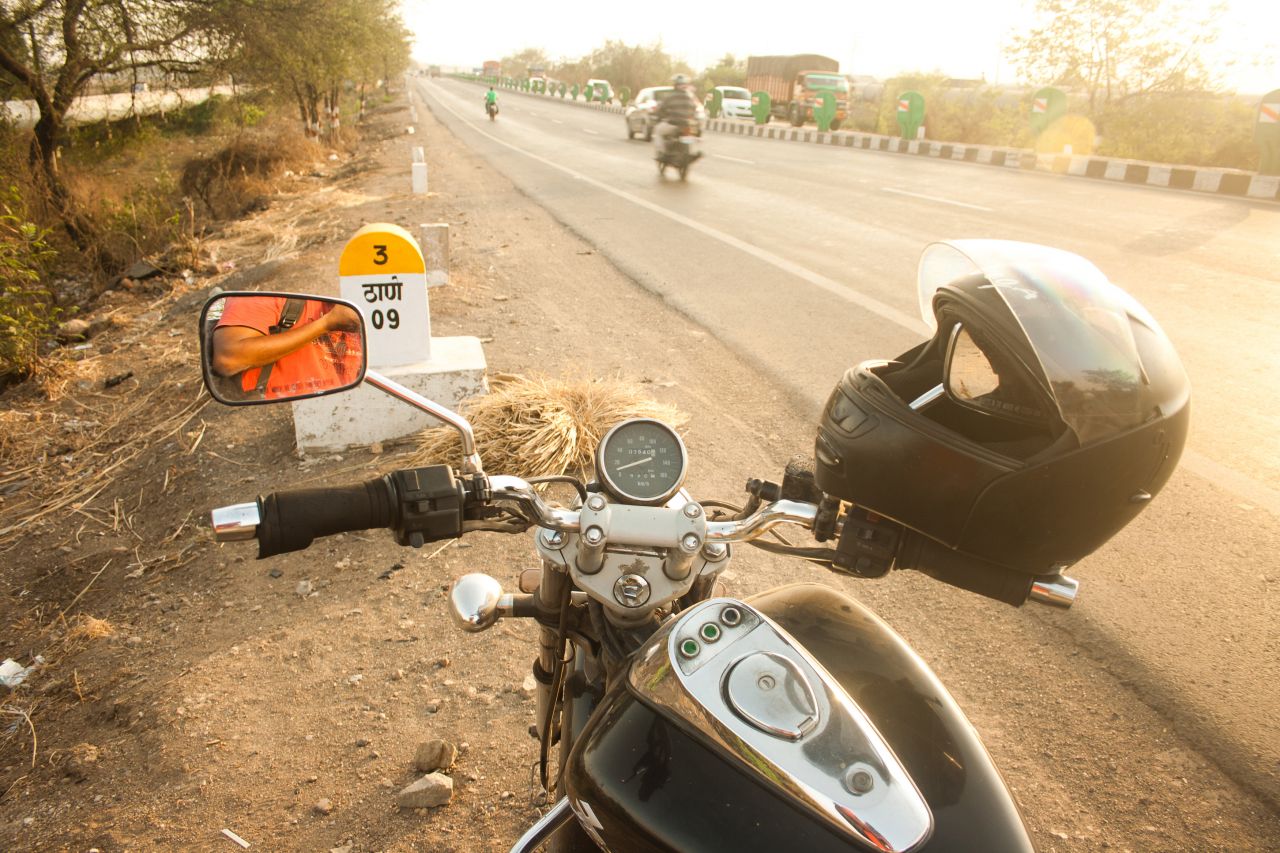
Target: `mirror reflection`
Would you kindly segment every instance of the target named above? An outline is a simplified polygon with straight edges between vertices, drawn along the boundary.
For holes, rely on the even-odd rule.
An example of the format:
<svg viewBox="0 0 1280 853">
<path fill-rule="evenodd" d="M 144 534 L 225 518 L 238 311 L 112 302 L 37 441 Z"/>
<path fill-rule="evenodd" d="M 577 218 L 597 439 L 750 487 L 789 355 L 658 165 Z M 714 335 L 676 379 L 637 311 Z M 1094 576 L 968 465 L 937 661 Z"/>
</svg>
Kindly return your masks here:
<svg viewBox="0 0 1280 853">
<path fill-rule="evenodd" d="M 1000 386 L 1000 379 L 984 352 L 980 349 L 963 326 L 958 326 L 953 339 L 949 363 L 948 380 L 950 392 L 957 400 L 971 402 L 979 398 L 990 395 Z"/>
<path fill-rule="evenodd" d="M 201 331 L 202 359 L 206 386 L 214 398 L 225 403 L 245 403 L 289 400 L 346 390 L 360 383 L 365 372 L 364 332 L 362 316 L 352 305 L 336 299 L 265 293 L 231 293 L 218 295 L 206 305 Z"/>
</svg>

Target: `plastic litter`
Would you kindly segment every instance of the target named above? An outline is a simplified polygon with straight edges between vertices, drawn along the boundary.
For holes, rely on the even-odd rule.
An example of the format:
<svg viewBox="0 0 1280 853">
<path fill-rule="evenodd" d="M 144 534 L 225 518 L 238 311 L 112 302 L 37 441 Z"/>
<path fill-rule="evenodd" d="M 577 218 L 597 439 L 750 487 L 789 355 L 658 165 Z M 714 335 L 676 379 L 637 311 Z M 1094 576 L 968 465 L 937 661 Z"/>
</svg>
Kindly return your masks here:
<svg viewBox="0 0 1280 853">
<path fill-rule="evenodd" d="M 228 828 L 223 828 L 220 833 L 243 849 L 248 849 L 252 846 L 250 843 Z"/>
<path fill-rule="evenodd" d="M 0 664 L 0 683 L 12 690 L 16 688 L 24 682 L 28 676 L 46 662 L 42 656 L 36 655 L 31 666 L 25 667 L 9 657 Z"/>
</svg>

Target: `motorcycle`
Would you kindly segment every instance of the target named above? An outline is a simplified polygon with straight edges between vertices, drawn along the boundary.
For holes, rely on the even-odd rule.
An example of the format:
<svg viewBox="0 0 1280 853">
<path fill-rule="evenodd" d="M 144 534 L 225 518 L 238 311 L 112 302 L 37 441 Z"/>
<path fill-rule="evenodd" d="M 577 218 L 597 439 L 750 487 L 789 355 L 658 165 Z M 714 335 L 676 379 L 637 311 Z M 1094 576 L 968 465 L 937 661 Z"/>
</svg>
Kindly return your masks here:
<svg viewBox="0 0 1280 853">
<path fill-rule="evenodd" d="M 315 317 L 347 304 L 333 298 L 222 292 L 207 302 L 200 326 L 205 385 L 219 402 L 250 405 L 339 392 L 364 382 L 450 425 L 461 436 L 462 462 L 398 470 L 356 485 L 278 492 L 212 511 L 212 527 L 218 542 L 257 540 L 259 559 L 307 548 L 318 536 L 387 527 L 400 545 L 414 547 L 484 531 L 518 535 L 530 530 L 541 567 L 523 572 L 513 592 L 485 573 L 460 576 L 448 593 L 452 615 L 462 631 L 482 633 L 504 619 L 528 619 L 537 625 L 534 675 L 540 780 L 554 804 L 511 851 L 684 851 L 1033 851 L 1017 805 L 971 724 L 936 676 L 897 633 L 853 597 L 821 585 L 797 582 L 743 600 L 717 594 L 717 580 L 746 544 L 813 562 L 850 577 L 879 577 L 904 567 L 1005 602 L 1071 607 L 1079 586 L 1058 561 L 1029 572 L 943 548 L 916 530 L 838 497 L 842 460 L 858 458 L 853 439 L 876 414 L 856 411 L 862 367 L 842 379 L 822 415 L 814 458 L 788 463 L 780 482 L 750 478 L 742 505 L 693 497 L 683 485 L 690 462 L 682 438 L 671 426 L 648 417 L 625 420 L 608 431 L 596 449 L 593 483 L 566 475 L 529 480 L 485 471 L 467 419 L 366 367 L 363 346 L 346 347 L 350 370 L 308 375 L 311 385 L 287 384 L 259 399 L 227 398 L 217 367 L 218 329 L 204 320 L 231 300 L 262 301 L 261 314 L 276 317 L 286 298 L 306 298 Z M 1038 299 L 1034 290 L 1077 256 L 1037 253 L 1035 264 L 994 266 L 1023 327 L 1035 327 L 1033 311 L 1065 311 L 1118 340 L 1111 307 L 1076 268 L 1071 285 L 1054 292 L 1080 301 Z M 958 328 L 939 335 L 946 347 L 942 384 L 909 404 L 912 411 L 965 400 L 1010 409 L 994 388 L 1011 374 L 966 343 L 974 334 Z M 1123 498 L 1124 526 L 1163 484 L 1177 459 L 1186 427 L 1185 394 L 1160 426 L 1160 465 L 1136 462 L 1143 500 Z M 1157 340 L 1142 342 L 1151 385 L 1176 391 L 1157 363 L 1181 365 Z M 963 273 L 954 256 L 927 255 L 921 266 L 922 305 L 930 276 Z M 285 360 L 323 358 L 319 337 L 279 360 L 273 375 L 293 375 Z M 553 479 L 570 483 L 576 496 L 565 504 L 549 501 L 538 488 Z M 816 546 L 763 538 L 786 527 L 809 532 Z M 988 258 L 991 240 L 959 245 L 966 260 Z M 1116 349 L 1108 354 L 1112 394 L 1126 375 Z M 1110 460 L 1099 468 L 1111 493 L 1126 475 Z M 1062 315 L 1047 325 L 1055 342 L 1074 334 Z M 1126 316 L 1159 330 L 1139 306 L 1122 303 Z M 1071 545 L 1087 552 L 1119 528 L 1112 523 L 1098 542 Z M 1071 519 L 1072 507 L 1055 500 L 1059 520 Z M 1040 470 L 1034 482 L 1041 490 L 1056 474 Z M 1099 501 L 1081 493 L 1090 519 Z M 882 372 L 907 359 L 868 367 Z"/>
<path fill-rule="evenodd" d="M 492 121 L 496 121 L 496 117 L 498 113 L 498 107 L 496 102 L 492 102 L 486 101 L 485 105 L 487 114 L 491 122 Z"/>
<path fill-rule="evenodd" d="M 700 130 L 696 122 L 686 122 L 678 125 L 675 132 L 667 135 L 656 159 L 660 176 L 665 176 L 668 167 L 676 168 L 681 181 L 686 180 L 689 167 L 702 156 L 700 145 Z"/>
</svg>

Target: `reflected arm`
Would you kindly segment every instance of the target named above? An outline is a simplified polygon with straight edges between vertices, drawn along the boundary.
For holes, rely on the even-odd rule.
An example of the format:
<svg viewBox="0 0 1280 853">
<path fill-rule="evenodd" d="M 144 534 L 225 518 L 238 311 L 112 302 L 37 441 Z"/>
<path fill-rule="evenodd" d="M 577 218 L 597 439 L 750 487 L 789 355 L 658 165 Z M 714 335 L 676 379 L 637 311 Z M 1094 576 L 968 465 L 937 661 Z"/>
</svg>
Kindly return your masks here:
<svg viewBox="0 0 1280 853">
<path fill-rule="evenodd" d="M 267 335 L 255 329 L 245 326 L 225 326 L 213 330 L 211 364 L 213 371 L 220 376 L 232 376 L 248 369 L 272 363 L 310 343 L 322 335 L 333 330 L 337 324 L 331 312 L 318 320 L 271 335 Z"/>
</svg>

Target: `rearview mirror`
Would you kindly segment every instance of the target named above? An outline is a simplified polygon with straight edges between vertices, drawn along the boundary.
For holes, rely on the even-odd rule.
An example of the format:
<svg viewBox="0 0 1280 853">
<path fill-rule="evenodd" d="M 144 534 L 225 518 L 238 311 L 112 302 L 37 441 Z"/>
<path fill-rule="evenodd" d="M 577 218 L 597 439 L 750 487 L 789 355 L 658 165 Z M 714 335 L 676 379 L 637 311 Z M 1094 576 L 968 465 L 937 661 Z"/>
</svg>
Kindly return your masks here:
<svg viewBox="0 0 1280 853">
<path fill-rule="evenodd" d="M 341 299 L 284 293 L 230 292 L 218 294 L 205 303 L 200 322 L 201 361 L 204 382 L 212 397 L 223 404 L 240 405 L 285 401 L 341 392 L 361 384 L 367 368 L 363 317 L 355 306 Z"/>
</svg>

